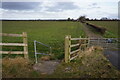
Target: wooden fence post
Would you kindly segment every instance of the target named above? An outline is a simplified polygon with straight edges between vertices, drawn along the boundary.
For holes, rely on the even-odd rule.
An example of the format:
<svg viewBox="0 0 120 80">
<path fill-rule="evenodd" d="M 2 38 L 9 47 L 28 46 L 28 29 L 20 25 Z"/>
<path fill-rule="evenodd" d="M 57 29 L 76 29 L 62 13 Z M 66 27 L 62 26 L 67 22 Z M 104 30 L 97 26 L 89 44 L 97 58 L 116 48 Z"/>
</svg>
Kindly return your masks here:
<svg viewBox="0 0 120 80">
<path fill-rule="evenodd" d="M 79 53 L 79 57 L 80 59 L 80 54 L 82 50 L 81 49 L 81 37 L 80 35 L 79 45 L 79 49 L 80 49 Z"/>
<path fill-rule="evenodd" d="M 89 49 L 90 45 L 90 38 L 88 38 L 88 46 L 87 46 Z"/>
<path fill-rule="evenodd" d="M 66 63 L 70 62 L 70 57 L 71 47 L 70 49 L 71 41 L 71 36 L 69 35 L 65 37 L 65 63 Z"/>
<path fill-rule="evenodd" d="M 24 56 L 27 60 L 28 58 L 28 50 L 27 37 L 27 33 L 25 32 L 23 32 L 23 43 L 25 44 L 24 49 Z"/>
</svg>

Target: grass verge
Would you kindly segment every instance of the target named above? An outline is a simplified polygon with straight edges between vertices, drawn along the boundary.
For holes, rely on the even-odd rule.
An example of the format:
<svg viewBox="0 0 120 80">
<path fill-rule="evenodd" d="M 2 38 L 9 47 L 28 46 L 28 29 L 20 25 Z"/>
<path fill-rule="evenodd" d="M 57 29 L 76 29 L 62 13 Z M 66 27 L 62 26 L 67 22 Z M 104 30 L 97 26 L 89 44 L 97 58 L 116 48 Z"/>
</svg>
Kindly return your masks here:
<svg viewBox="0 0 120 80">
<path fill-rule="evenodd" d="M 79 58 L 73 61 L 70 61 L 72 62 L 67 64 L 63 62 L 61 62 L 57 67 L 57 68 L 53 74 L 49 75 L 45 74 L 41 74 L 40 72 L 37 72 L 33 70 L 33 62 L 32 62 L 20 57 L 14 58 L 12 59 L 7 57 L 3 59 L 2 68 L 2 72 L 3 78 L 120 78 L 120 71 L 119 71 L 113 66 L 112 65 L 106 58 L 102 53 L 102 48 L 98 47 L 94 47 L 93 49 L 90 49 L 84 52 L 80 53 L 80 54 Z"/>
</svg>

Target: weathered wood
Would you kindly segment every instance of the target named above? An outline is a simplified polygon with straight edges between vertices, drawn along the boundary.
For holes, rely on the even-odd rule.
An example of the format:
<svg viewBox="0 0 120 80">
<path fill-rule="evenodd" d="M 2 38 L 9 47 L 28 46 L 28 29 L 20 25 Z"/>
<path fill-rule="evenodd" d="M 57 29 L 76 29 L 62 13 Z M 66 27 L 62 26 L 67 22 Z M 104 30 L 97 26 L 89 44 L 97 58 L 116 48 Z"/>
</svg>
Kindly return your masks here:
<svg viewBox="0 0 120 80">
<path fill-rule="evenodd" d="M 0 33 L 0 36 L 6 36 L 17 37 L 22 37 L 24 35 L 20 34 L 12 34 L 4 33 Z"/>
<path fill-rule="evenodd" d="M 106 40 L 104 39 L 108 40 L 106 39 L 112 39 L 117 40 L 119 38 L 82 38 L 83 41 L 84 40 L 96 40 L 100 39 L 101 40 Z M 81 38 L 71 38 L 71 40 L 80 40 Z"/>
<path fill-rule="evenodd" d="M 27 60 L 28 58 L 28 45 L 26 46 L 24 46 L 24 56 Z M 23 43 L 26 44 L 27 44 L 27 33 L 25 32 L 23 32 Z"/>
<path fill-rule="evenodd" d="M 78 49 L 76 50 L 69 53 L 72 54 L 73 54 L 80 51 L 80 49 Z"/>
<path fill-rule="evenodd" d="M 88 47 L 90 47 L 90 39 L 88 39 Z"/>
<path fill-rule="evenodd" d="M 84 46 L 89 45 L 87 43 L 85 44 L 81 44 L 81 46 Z"/>
<path fill-rule="evenodd" d="M 70 52 L 69 54 L 70 50 L 70 39 L 71 35 L 70 37 L 69 35 L 65 37 L 65 61 L 66 63 L 70 62 L 69 57 L 70 59 Z"/>
<path fill-rule="evenodd" d="M 0 51 L 0 54 L 23 54 L 25 52 L 21 51 Z"/>
<path fill-rule="evenodd" d="M 0 43 L 0 45 L 5 46 L 27 46 L 27 44 L 21 43 Z"/>
<path fill-rule="evenodd" d="M 81 38 L 71 38 L 71 40 L 80 40 Z M 82 38 L 83 41 L 84 40 L 88 40 L 88 38 Z"/>
<path fill-rule="evenodd" d="M 81 45 L 79 44 L 74 44 L 69 47 L 75 47 Z"/>
<path fill-rule="evenodd" d="M 71 42 L 71 35 L 69 35 L 69 55 L 68 53 L 69 57 L 69 61 L 70 63 L 70 58 L 71 46 L 70 48 Z"/>
<path fill-rule="evenodd" d="M 24 54 L 24 57 L 28 59 L 28 50 L 27 37 L 27 33 L 25 32 L 22 33 L 24 34 L 12 34 L 4 33 L 0 33 L 0 36 L 5 36 L 18 37 L 23 37 L 23 43 L 0 43 L 0 45 L 5 46 L 23 46 L 24 47 L 24 51 L 0 51 L 0 53 L 7 54 Z"/>
<path fill-rule="evenodd" d="M 79 56 L 77 55 L 73 57 L 70 59 L 70 61 L 76 58 L 77 57 Z"/>
<path fill-rule="evenodd" d="M 90 46 L 90 45 L 92 42 L 93 40 L 93 42 L 97 40 L 102 41 L 106 41 L 109 45 L 108 40 L 109 39 L 116 39 L 114 38 L 80 38 L 82 37 L 78 38 L 71 38 L 71 36 L 66 36 L 65 39 L 65 62 L 67 63 L 74 59 L 78 56 L 80 57 L 80 53 Z M 71 41 L 74 40 L 78 40 L 79 42 L 75 44 L 72 44 L 71 46 Z M 77 46 L 80 48 L 71 52 L 71 48 L 74 47 L 75 47 Z M 73 54 L 76 53 L 76 56 L 69 57 Z M 94 42 L 94 44 L 95 44 L 95 43 Z"/>
<path fill-rule="evenodd" d="M 79 45 L 79 49 L 80 49 L 78 53 L 79 53 L 78 55 L 80 58 L 81 49 L 81 45 L 80 47 L 81 43 L 81 37 L 80 35 Z"/>
</svg>

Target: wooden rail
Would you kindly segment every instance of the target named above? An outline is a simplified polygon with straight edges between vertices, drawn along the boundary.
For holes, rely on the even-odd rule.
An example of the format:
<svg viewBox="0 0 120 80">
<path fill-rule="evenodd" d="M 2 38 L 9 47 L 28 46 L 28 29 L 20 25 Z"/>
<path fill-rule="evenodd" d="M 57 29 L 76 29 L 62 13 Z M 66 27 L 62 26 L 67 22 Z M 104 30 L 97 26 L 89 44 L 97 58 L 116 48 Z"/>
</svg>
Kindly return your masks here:
<svg viewBox="0 0 120 80">
<path fill-rule="evenodd" d="M 80 51 L 84 49 L 81 49 L 84 47 L 85 49 L 88 44 L 89 46 L 89 39 L 87 38 L 71 38 L 71 36 L 69 35 L 65 37 L 65 62 L 67 63 L 79 56 Z M 73 40 L 77 40 L 80 41 L 76 44 L 71 44 L 71 40 L 72 42 Z M 78 47 L 78 49 L 73 51 L 70 51 L 73 49 L 70 49 L 74 47 Z M 74 55 L 75 53 L 76 55 L 71 57 L 71 55 Z M 86 40 L 88 40 L 87 44 L 86 41 Z M 83 39 L 84 43 L 82 41 Z"/>
<path fill-rule="evenodd" d="M 80 51 L 80 49 L 78 49 L 76 50 L 69 53 L 72 54 L 73 54 Z"/>
<path fill-rule="evenodd" d="M 0 51 L 0 53 L 7 54 L 24 54 L 24 52 L 22 51 Z"/>
<path fill-rule="evenodd" d="M 0 45 L 5 46 L 27 46 L 27 44 L 21 43 L 0 43 Z"/>
<path fill-rule="evenodd" d="M 21 34 L 12 34 L 4 33 L 0 33 L 0 36 L 4 36 L 17 37 L 22 37 L 23 39 L 23 43 L 0 43 L 0 46 L 20 46 L 24 47 L 24 51 L 0 51 L 1 54 L 24 54 L 24 56 L 27 60 L 28 58 L 28 49 L 27 38 L 27 34 L 28 33 L 24 32 Z"/>
<path fill-rule="evenodd" d="M 12 34 L 4 33 L 0 33 L 0 36 L 5 36 L 16 37 L 23 37 L 23 34 Z"/>
<path fill-rule="evenodd" d="M 81 45 L 79 44 L 74 44 L 69 47 L 75 47 Z"/>
</svg>

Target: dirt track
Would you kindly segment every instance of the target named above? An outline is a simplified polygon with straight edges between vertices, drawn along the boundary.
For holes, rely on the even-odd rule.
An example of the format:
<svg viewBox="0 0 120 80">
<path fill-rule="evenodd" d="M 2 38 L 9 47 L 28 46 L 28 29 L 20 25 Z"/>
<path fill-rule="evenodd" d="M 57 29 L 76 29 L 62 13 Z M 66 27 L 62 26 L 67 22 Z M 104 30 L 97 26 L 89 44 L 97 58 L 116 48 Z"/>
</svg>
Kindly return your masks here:
<svg viewBox="0 0 120 80">
<path fill-rule="evenodd" d="M 119 56 L 120 56 L 119 51 L 118 51 L 119 49 L 117 51 L 115 51 L 108 48 L 108 49 L 104 49 L 104 51 L 103 51 L 104 54 L 107 58 L 112 63 L 113 66 L 115 66 L 116 68 L 120 70 L 120 59 Z M 87 36 L 90 38 L 103 38 L 100 34 L 97 34 L 94 29 L 91 29 L 91 27 L 85 24 L 83 24 L 84 25 L 84 30 Z M 102 45 L 103 43 L 101 43 Z M 106 44 L 104 44 L 105 46 Z M 92 30 L 93 30 L 93 31 Z M 94 31 L 94 32 L 93 31 Z M 109 47 L 109 46 L 108 46 Z"/>
</svg>

